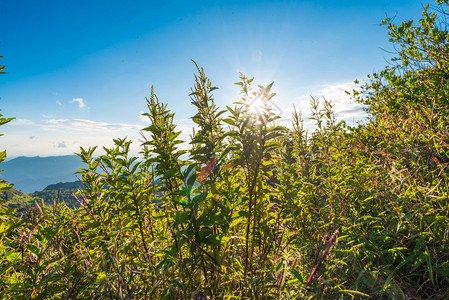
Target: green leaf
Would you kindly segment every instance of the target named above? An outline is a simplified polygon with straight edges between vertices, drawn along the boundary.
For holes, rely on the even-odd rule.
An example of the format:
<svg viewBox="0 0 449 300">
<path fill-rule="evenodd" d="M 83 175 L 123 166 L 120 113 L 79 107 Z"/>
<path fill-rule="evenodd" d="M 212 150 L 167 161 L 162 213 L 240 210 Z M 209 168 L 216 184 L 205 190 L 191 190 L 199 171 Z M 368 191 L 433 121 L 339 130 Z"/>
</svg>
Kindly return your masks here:
<svg viewBox="0 0 449 300">
<path fill-rule="evenodd" d="M 184 285 L 179 282 L 178 280 L 174 279 L 171 281 L 179 288 L 183 291 L 185 290 L 185 289 Z"/>
<path fill-rule="evenodd" d="M 99 286 L 104 283 L 107 279 L 107 277 L 105 273 L 104 272 L 100 272 L 97 276 L 95 281 L 95 285 Z"/>
<path fill-rule="evenodd" d="M 228 242 L 230 239 L 229 237 L 225 237 L 221 235 L 215 234 L 213 234 L 203 239 L 202 242 L 207 245 L 214 246 L 219 246 Z"/>
<path fill-rule="evenodd" d="M 353 290 L 343 289 L 341 290 L 340 291 L 340 292 L 345 293 L 356 294 L 361 296 L 368 297 L 369 299 L 370 295 L 363 293 L 359 291 Z"/>
<path fill-rule="evenodd" d="M 301 284 L 304 284 L 304 281 L 301 275 L 296 269 L 292 268 L 288 270 L 291 272 L 289 273 L 292 273 L 295 278 L 298 279 Z"/>
</svg>

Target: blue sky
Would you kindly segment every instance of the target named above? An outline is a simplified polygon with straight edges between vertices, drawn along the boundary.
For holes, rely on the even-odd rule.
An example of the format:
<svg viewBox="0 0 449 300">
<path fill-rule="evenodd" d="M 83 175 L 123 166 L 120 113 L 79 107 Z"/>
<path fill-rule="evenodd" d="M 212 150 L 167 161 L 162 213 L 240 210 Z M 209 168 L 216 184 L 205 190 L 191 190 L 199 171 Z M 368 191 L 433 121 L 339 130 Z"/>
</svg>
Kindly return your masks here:
<svg viewBox="0 0 449 300">
<path fill-rule="evenodd" d="M 395 22 L 419 18 L 424 2 L 388 0 L 366 1 L 98 1 L 44 1 L 5 0 L 0 2 L 0 56 L 0 65 L 6 65 L 6 74 L 0 75 L 0 107 L 3 115 L 17 119 L 2 127 L 1 148 L 7 150 L 9 157 L 63 155 L 78 151 L 80 146 L 110 145 L 112 138 L 129 136 L 138 150 L 139 130 L 147 125 L 139 115 L 146 110 L 146 99 L 153 84 L 158 97 L 175 113 L 175 119 L 186 140 L 193 124 L 189 118 L 195 114 L 188 95 L 193 84 L 194 65 L 189 59 L 195 59 L 219 89 L 215 93 L 216 103 L 223 108 L 239 99 L 239 88 L 232 83 L 238 81 L 239 71 L 255 79 L 255 83 L 265 85 L 274 81 L 275 102 L 286 125 L 289 121 L 293 105 L 299 107 L 307 118 L 310 95 L 332 99 L 338 116 L 354 123 L 364 117 L 359 108 L 344 95 L 344 90 L 354 88 L 352 82 L 356 79 L 363 81 L 367 74 L 380 70 L 388 63 L 389 53 L 394 48 L 389 44 L 386 28 L 378 25 L 385 16 L 395 17 Z"/>
</svg>

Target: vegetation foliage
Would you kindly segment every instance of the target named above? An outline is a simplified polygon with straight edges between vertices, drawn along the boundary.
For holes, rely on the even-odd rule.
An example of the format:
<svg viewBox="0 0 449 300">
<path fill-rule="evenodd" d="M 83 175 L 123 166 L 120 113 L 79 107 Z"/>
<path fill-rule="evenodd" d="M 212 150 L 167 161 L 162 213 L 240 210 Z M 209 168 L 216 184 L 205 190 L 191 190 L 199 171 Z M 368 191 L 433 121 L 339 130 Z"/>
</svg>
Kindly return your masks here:
<svg viewBox="0 0 449 300">
<path fill-rule="evenodd" d="M 448 211 L 449 117 L 448 92 L 449 76 L 447 16 L 448 1 L 438 1 L 433 9 L 426 6 L 418 23 L 407 21 L 395 26 L 388 17 L 381 23 L 388 27 L 391 42 L 397 46 L 398 55 L 393 64 L 379 73 L 371 74 L 367 83 L 351 94 L 355 100 L 366 105 L 369 116 L 367 123 L 352 127 L 336 120 L 330 102 L 311 98 L 312 118 L 317 125 L 313 131 L 304 130 L 301 114 L 295 111 L 291 128 L 275 125 L 278 118 L 271 110 L 272 86 L 254 86 L 252 79 L 240 75 L 241 100 L 221 111 L 214 103 L 213 93 L 216 89 L 198 65 L 191 101 L 198 111 L 192 119 L 198 127 L 191 137 L 190 150 L 180 150 L 179 134 L 167 105 L 160 101 L 152 89 L 146 114 L 151 125 L 143 129 L 142 159 L 129 155 L 131 140 L 114 139 L 114 147 L 104 149 L 105 155 L 95 156 L 96 148 L 82 149 L 78 155 L 87 165 L 79 171 L 86 188 L 73 195 L 81 206 L 75 210 L 62 203 L 47 206 L 38 203 L 21 218 L 12 217 L 13 209 L 3 205 L 0 211 L 0 298 L 5 299 L 67 299 L 71 298 L 118 299 L 168 299 L 243 298 L 266 299 L 290 298 L 363 299 L 449 299 L 449 222 Z M 256 112 L 251 107 L 256 99 L 263 104 Z M 2 181 L 0 188 L 5 191 L 9 186 Z M 1 119 L 2 124 L 11 119 Z"/>
</svg>

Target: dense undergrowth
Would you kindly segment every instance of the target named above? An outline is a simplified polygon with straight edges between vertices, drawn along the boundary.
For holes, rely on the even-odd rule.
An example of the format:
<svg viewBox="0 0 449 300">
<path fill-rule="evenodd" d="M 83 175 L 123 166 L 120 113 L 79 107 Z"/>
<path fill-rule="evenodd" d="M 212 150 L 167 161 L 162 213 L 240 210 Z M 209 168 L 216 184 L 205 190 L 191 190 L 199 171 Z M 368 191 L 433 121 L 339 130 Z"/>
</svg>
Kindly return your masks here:
<svg viewBox="0 0 449 300">
<path fill-rule="evenodd" d="M 79 171 L 86 188 L 74 195 L 81 207 L 74 210 L 61 203 L 53 206 L 37 204 L 20 219 L 12 217 L 12 209 L 1 205 L 0 244 L 0 294 L 1 299 L 206 299 L 274 298 L 377 299 L 449 299 L 449 220 L 448 216 L 449 110 L 449 57 L 447 23 L 447 1 L 439 2 L 433 12 L 426 6 L 418 25 L 408 21 L 396 26 L 386 19 L 391 41 L 398 47 L 398 60 L 381 72 L 371 75 L 368 82 L 352 94 L 355 100 L 366 105 L 370 120 L 353 128 L 335 120 L 330 102 L 311 99 L 312 117 L 316 123 L 315 131 L 304 130 L 300 114 L 295 112 L 291 128 L 275 126 L 277 116 L 271 112 L 272 86 L 253 88 L 252 80 L 240 75 L 241 100 L 222 111 L 214 103 L 212 92 L 216 89 L 199 67 L 191 99 L 198 112 L 192 119 L 197 125 L 187 152 L 179 149 L 179 134 L 173 121 L 173 115 L 152 90 L 146 115 L 152 124 L 143 130 L 142 160 L 129 155 L 130 140 L 114 139 L 115 146 L 96 157 L 95 149 L 82 149 L 78 155 L 87 165 Z M 255 113 L 250 107 L 255 98 L 261 100 L 265 105 Z"/>
</svg>

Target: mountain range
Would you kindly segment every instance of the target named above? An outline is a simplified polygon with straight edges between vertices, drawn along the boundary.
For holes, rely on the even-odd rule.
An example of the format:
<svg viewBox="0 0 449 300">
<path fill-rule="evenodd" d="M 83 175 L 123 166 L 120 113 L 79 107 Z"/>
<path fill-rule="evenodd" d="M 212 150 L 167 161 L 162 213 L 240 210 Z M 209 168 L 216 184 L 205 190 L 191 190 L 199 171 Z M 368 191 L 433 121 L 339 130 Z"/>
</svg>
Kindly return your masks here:
<svg viewBox="0 0 449 300">
<path fill-rule="evenodd" d="M 65 155 L 67 156 L 33 157 L 19 157 L 3 162 L 0 167 L 4 172 L 0 174 L 0 178 L 4 179 L 10 183 L 14 184 L 14 188 L 25 193 L 32 193 L 36 191 L 40 191 L 52 184 L 63 182 L 72 182 L 77 181 L 77 177 L 73 173 L 86 166 L 77 155 Z"/>
</svg>

